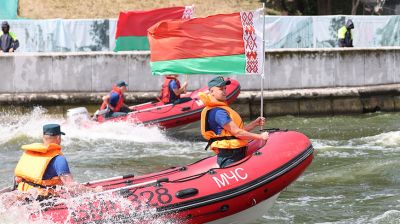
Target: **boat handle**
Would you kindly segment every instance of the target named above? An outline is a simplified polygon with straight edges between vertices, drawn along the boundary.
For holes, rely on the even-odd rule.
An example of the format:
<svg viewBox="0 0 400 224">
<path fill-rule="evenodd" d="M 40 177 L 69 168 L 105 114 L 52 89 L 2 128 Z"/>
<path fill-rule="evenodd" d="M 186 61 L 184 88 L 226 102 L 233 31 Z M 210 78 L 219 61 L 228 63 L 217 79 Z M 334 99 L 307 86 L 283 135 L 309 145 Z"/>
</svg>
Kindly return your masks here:
<svg viewBox="0 0 400 224">
<path fill-rule="evenodd" d="M 184 107 L 180 110 L 182 111 L 186 111 L 192 109 L 189 107 Z"/>
<path fill-rule="evenodd" d="M 183 199 L 194 196 L 194 195 L 198 194 L 198 189 L 194 188 L 189 188 L 187 189 L 181 190 L 175 193 L 175 196 L 180 199 Z"/>
</svg>

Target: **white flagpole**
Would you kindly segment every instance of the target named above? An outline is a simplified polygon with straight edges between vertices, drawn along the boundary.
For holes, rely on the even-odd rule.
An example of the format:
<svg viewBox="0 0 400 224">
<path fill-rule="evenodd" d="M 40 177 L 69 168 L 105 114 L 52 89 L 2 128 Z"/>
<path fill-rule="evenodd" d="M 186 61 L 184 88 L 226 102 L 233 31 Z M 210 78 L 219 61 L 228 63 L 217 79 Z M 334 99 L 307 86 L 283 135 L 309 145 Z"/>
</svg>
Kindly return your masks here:
<svg viewBox="0 0 400 224">
<path fill-rule="evenodd" d="M 261 117 L 264 117 L 263 109 L 264 109 L 263 103 L 264 101 L 264 89 L 265 71 L 265 3 L 263 3 L 263 14 L 262 12 L 263 18 L 263 36 L 262 45 L 263 43 L 262 49 L 262 53 L 263 57 L 262 62 L 262 66 L 261 83 L 261 98 L 260 113 Z M 263 130 L 263 126 L 260 126 L 260 131 L 262 131 Z"/>
</svg>

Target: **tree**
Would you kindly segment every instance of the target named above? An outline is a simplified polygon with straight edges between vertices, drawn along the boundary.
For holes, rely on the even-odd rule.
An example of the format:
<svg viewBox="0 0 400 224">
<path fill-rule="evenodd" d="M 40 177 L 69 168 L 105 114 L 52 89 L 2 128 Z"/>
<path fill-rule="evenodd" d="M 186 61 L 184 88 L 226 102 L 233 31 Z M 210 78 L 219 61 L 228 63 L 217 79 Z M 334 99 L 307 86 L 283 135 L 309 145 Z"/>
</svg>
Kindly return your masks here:
<svg viewBox="0 0 400 224">
<path fill-rule="evenodd" d="M 294 0 L 294 4 L 298 12 L 302 15 L 317 15 L 318 13 L 317 6 L 317 2 L 314 0 Z"/>
<path fill-rule="evenodd" d="M 352 15 L 356 15 L 358 6 L 359 6 L 360 0 L 352 0 L 352 8 L 351 13 Z"/>
<path fill-rule="evenodd" d="M 319 0 L 317 1 L 318 9 L 318 14 L 321 15 L 331 15 L 332 13 L 332 7 L 331 0 Z"/>
<path fill-rule="evenodd" d="M 318 13 L 317 6 L 317 2 L 314 0 L 260 0 L 260 2 L 264 2 L 266 7 L 267 8 L 268 8 L 270 12 L 277 12 L 273 14 L 280 15 L 317 15 Z"/>
</svg>

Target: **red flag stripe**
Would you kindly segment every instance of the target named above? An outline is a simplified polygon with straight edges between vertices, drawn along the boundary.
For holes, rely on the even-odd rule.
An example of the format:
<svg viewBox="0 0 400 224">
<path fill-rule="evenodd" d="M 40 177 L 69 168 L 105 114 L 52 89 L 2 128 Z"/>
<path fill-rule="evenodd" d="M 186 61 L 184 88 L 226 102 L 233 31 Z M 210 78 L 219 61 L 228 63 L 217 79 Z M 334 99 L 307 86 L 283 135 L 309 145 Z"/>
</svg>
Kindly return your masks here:
<svg viewBox="0 0 400 224">
<path fill-rule="evenodd" d="M 151 62 L 170 60 L 207 57 L 223 56 L 244 54 L 243 28 L 240 18 L 240 13 L 233 13 L 231 14 L 223 14 L 211 16 L 204 18 L 197 18 L 189 20 L 174 20 L 162 21 L 153 26 L 149 30 L 148 37 L 151 49 Z"/>
<path fill-rule="evenodd" d="M 163 8 L 145 11 L 135 11 L 121 12 L 119 16 L 117 24 L 116 39 L 121 36 L 147 36 L 147 29 L 158 22 L 167 19 L 181 19 L 185 10 L 185 7 L 171 7 L 169 8 Z"/>
</svg>

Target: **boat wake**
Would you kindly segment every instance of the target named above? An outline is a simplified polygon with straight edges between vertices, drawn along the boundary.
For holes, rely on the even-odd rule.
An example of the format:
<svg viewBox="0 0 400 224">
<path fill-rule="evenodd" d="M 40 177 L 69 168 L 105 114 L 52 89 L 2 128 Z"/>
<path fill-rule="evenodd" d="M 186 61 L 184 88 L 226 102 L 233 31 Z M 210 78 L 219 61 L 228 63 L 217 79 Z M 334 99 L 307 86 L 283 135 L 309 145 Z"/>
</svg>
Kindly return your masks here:
<svg viewBox="0 0 400 224">
<path fill-rule="evenodd" d="M 87 141 L 108 140 L 114 140 L 128 142 L 150 143 L 148 142 L 166 143 L 170 141 L 165 135 L 164 131 L 156 127 L 147 127 L 139 124 L 134 125 L 124 122 L 108 122 L 100 124 L 96 123 L 88 123 L 87 125 L 83 126 L 68 122 L 62 115 L 49 114 L 45 108 L 39 107 L 34 107 L 34 109 L 27 113 L 19 113 L 15 111 L 3 112 L 0 117 L 0 124 L 2 127 L 0 130 L 0 145 L 9 143 L 13 143 L 17 145 L 26 143 L 32 141 L 40 141 L 42 134 L 42 125 L 48 123 L 58 123 L 62 125 L 62 131 L 67 134 L 63 137 L 63 145 L 67 146 L 77 140 Z"/>
<path fill-rule="evenodd" d="M 52 115 L 48 114 L 46 109 L 39 107 L 35 107 L 33 110 L 27 113 L 20 113 L 16 111 L 0 112 L 0 124 L 2 128 L 0 130 L 0 145 L 9 142 L 18 142 L 21 140 L 26 140 L 26 138 L 40 138 L 42 131 L 42 125 L 46 123 L 59 123 L 63 122 L 62 116 Z"/>
</svg>

